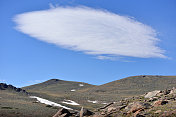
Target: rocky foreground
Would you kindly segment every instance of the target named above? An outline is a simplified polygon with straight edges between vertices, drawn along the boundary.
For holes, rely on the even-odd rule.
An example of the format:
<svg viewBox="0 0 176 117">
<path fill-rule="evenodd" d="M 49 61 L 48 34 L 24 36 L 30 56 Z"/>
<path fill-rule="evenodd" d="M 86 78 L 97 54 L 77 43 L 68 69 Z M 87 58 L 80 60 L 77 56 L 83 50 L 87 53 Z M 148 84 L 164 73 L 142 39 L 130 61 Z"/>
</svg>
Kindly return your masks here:
<svg viewBox="0 0 176 117">
<path fill-rule="evenodd" d="M 118 102 L 113 102 L 108 104 L 103 107 L 97 109 L 93 112 L 83 108 L 79 111 L 81 112 L 75 111 L 70 111 L 66 109 L 61 109 L 52 117 L 81 117 L 85 116 L 90 117 L 176 117 L 176 90 L 175 88 L 171 88 L 173 89 L 167 90 L 168 89 L 161 91 L 157 90 L 155 91 L 149 92 L 143 95 L 137 97 L 127 98 L 124 99 Z"/>
</svg>

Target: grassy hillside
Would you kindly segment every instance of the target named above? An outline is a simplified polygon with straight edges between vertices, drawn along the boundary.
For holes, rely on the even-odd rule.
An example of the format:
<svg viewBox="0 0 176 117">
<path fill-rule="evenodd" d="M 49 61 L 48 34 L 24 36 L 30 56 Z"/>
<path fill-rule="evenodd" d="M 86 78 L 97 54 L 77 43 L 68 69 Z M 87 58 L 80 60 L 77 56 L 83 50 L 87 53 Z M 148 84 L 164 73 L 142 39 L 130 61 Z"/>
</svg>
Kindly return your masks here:
<svg viewBox="0 0 176 117">
<path fill-rule="evenodd" d="M 82 93 L 82 92 L 80 93 L 81 90 L 84 90 L 90 88 L 95 87 L 95 85 L 93 85 L 81 82 L 65 81 L 57 79 L 52 79 L 42 83 L 29 86 L 25 87 L 22 88 L 26 90 L 31 94 L 29 95 L 33 95 L 41 97 L 58 103 L 62 103 L 65 99 L 70 100 L 72 100 L 80 104 L 81 105 L 75 106 L 65 104 L 61 104 L 68 107 L 76 109 L 80 109 L 82 106 L 91 107 L 97 107 L 97 105 L 90 103 L 87 102 L 87 101 L 89 98 L 83 94 Z"/>
<path fill-rule="evenodd" d="M 38 103 L 36 103 L 36 99 L 31 99 L 26 93 L 22 93 L 10 90 L 0 90 L 0 117 L 52 117 L 58 110 L 58 108 L 48 107 L 44 104 Z"/>
<path fill-rule="evenodd" d="M 85 83 L 81 82 L 65 81 L 57 79 L 50 79 L 52 80 L 45 81 L 45 82 L 34 85 L 29 86 L 25 87 L 22 88 L 25 89 L 29 91 L 36 92 L 47 92 L 55 94 L 57 93 L 61 93 L 63 96 L 63 92 L 64 94 L 66 93 L 75 92 L 72 90 L 76 90 L 75 91 L 91 87 L 95 86 L 93 85 L 92 85 Z"/>
<path fill-rule="evenodd" d="M 139 76 L 135 76 L 129 77 L 111 82 L 109 83 L 98 86 L 96 86 L 84 83 L 78 82 L 65 81 L 56 79 L 52 79 L 42 83 L 30 86 L 23 88 L 25 89 L 33 95 L 39 96 L 55 102 L 59 103 L 65 99 L 69 99 L 75 101 L 82 105 L 74 107 L 75 108 L 79 108 L 82 106 L 89 108 L 89 109 L 96 108 L 103 105 L 102 104 L 103 102 L 107 102 L 117 101 L 123 98 L 128 97 L 140 95 L 150 91 L 157 90 L 163 90 L 169 88 L 176 87 L 176 76 L 160 76 L 143 75 Z M 95 100 L 99 101 L 99 104 L 95 104 L 88 102 L 88 100 L 95 101 Z M 80 84 L 82 84 L 85 86 L 80 86 Z M 70 91 L 74 89 L 76 90 L 74 91 Z M 65 105 L 68 106 L 69 108 L 69 105 Z"/>
<path fill-rule="evenodd" d="M 87 95 L 94 96 L 98 97 L 100 101 L 101 100 L 116 101 L 121 99 L 122 98 L 132 96 L 140 95 L 150 91 L 157 90 L 161 90 L 168 89 L 174 87 L 176 87 L 176 76 L 158 76 L 146 75 L 143 75 L 139 76 L 135 76 L 129 77 L 111 82 L 106 84 L 91 88 L 84 91 Z"/>
</svg>

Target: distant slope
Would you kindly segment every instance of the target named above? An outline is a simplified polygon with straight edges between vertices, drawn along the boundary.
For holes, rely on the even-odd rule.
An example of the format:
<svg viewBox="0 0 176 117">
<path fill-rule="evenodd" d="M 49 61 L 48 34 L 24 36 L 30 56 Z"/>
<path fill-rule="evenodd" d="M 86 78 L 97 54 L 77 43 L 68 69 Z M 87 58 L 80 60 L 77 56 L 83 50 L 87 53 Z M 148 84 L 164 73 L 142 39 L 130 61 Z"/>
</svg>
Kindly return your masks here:
<svg viewBox="0 0 176 117">
<path fill-rule="evenodd" d="M 94 87 L 94 85 L 89 84 L 81 82 L 67 81 L 56 79 L 53 79 L 46 81 L 42 83 L 37 84 L 25 87 L 22 88 L 25 89 L 30 92 L 36 92 L 49 93 L 54 95 L 57 94 L 62 94 L 62 95 L 73 92 L 84 89 L 92 87 Z"/>
<path fill-rule="evenodd" d="M 37 84 L 25 87 L 22 88 L 28 91 L 30 95 L 38 96 L 55 102 L 57 103 L 61 103 L 62 105 L 64 105 L 68 107 L 76 109 L 80 109 L 83 103 L 84 104 L 88 103 L 86 97 L 82 96 L 83 94 L 78 92 L 82 91 L 80 90 L 84 90 L 90 88 L 95 87 L 95 85 L 93 85 L 81 82 L 67 81 L 56 79 L 53 79 L 46 81 L 42 83 Z M 72 100 L 80 104 L 81 104 L 81 105 L 75 106 L 70 105 L 62 103 L 65 100 L 65 99 L 70 100 Z"/>
<path fill-rule="evenodd" d="M 162 76 L 146 75 L 143 75 L 139 76 L 135 76 L 129 77 L 111 82 L 109 83 L 98 86 L 88 84 L 80 82 L 65 81 L 56 79 L 52 79 L 42 83 L 25 87 L 23 88 L 26 89 L 32 95 L 38 96 L 55 102 L 60 103 L 65 99 L 72 100 L 80 104 L 79 106 L 70 107 L 69 105 L 65 105 L 68 107 L 77 109 L 83 106 L 90 109 L 99 107 L 100 106 L 105 102 L 106 103 L 114 101 L 117 101 L 123 98 L 128 97 L 140 95 L 150 91 L 156 90 L 160 90 L 169 89 L 173 87 L 176 87 L 176 76 Z M 89 101 L 97 101 L 98 103 L 94 104 Z M 81 83 L 84 86 L 80 86 Z M 74 89 L 76 90 L 74 91 L 70 91 Z"/>
<path fill-rule="evenodd" d="M 48 107 L 44 104 L 38 103 L 37 104 L 36 99 L 31 99 L 26 91 L 20 88 L 17 88 L 11 85 L 8 85 L 4 83 L 0 83 L 0 117 L 48 117 L 53 115 L 57 112 L 58 108 Z"/>
<path fill-rule="evenodd" d="M 106 84 L 102 85 L 89 89 L 85 91 L 87 95 L 92 95 L 98 97 L 102 100 L 102 99 L 109 100 L 118 100 L 124 97 L 134 96 L 143 94 L 150 91 L 157 90 L 161 90 L 168 89 L 174 87 L 176 87 L 176 76 L 162 76 L 146 75 L 142 75 L 140 76 L 135 76 L 129 77 L 111 82 Z"/>
</svg>

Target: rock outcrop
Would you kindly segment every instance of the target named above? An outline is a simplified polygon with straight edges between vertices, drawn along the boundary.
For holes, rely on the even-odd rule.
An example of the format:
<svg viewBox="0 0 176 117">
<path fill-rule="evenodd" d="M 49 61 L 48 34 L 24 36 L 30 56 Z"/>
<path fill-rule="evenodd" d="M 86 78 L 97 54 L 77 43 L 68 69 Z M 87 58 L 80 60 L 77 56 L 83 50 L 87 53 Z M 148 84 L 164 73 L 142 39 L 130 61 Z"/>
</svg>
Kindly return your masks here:
<svg viewBox="0 0 176 117">
<path fill-rule="evenodd" d="M 8 85 L 5 83 L 0 83 L 0 90 L 9 90 L 17 92 L 21 92 L 27 94 L 29 93 L 25 91 L 27 90 L 25 90 L 20 88 L 15 87 L 12 85 Z"/>
</svg>

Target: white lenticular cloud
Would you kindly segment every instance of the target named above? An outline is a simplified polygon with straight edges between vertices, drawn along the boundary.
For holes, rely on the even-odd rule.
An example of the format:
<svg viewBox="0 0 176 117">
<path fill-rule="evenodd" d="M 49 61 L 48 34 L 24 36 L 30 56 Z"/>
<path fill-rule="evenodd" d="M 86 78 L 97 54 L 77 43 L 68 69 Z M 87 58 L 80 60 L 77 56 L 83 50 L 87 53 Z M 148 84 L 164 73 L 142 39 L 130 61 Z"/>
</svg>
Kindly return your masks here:
<svg viewBox="0 0 176 117">
<path fill-rule="evenodd" d="M 60 47 L 76 51 L 80 51 L 86 54 L 96 55 L 97 57 L 101 59 L 105 58 L 108 59 L 108 56 L 124 56 L 145 58 L 156 57 L 161 58 L 165 58 L 164 51 L 155 45 L 159 39 L 156 36 L 155 30 L 148 26 L 126 16 L 123 16 L 106 11 L 102 10 L 93 9 L 85 7 L 55 7 L 57 8 L 52 7 L 52 9 L 37 11 L 29 12 L 17 15 L 13 18 L 17 25 L 16 29 L 37 39 L 50 43 L 57 45 Z"/>
</svg>

